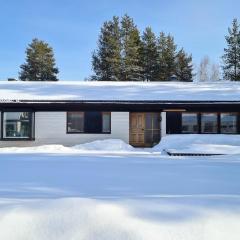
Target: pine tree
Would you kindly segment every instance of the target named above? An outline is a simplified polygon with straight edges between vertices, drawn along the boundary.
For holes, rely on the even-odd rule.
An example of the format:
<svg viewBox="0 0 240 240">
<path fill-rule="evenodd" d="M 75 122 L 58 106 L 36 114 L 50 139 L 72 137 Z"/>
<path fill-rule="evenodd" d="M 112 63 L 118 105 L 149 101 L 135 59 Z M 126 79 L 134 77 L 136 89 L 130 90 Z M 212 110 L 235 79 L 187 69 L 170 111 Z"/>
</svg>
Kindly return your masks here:
<svg viewBox="0 0 240 240">
<path fill-rule="evenodd" d="M 192 56 L 190 55 L 188 56 L 184 50 L 183 51 L 183 47 L 177 54 L 176 61 L 176 76 L 179 81 L 192 81 L 193 79 L 193 73 Z"/>
<path fill-rule="evenodd" d="M 141 59 L 143 70 L 143 75 L 144 81 L 156 81 L 158 77 L 158 57 L 157 44 L 157 40 L 155 35 L 150 27 L 147 27 L 144 32 L 142 38 L 142 44 Z"/>
<path fill-rule="evenodd" d="M 48 44 L 43 41 L 37 39 L 33 39 L 31 45 L 30 43 L 26 51 L 26 63 L 20 66 L 21 70 L 20 74 L 19 75 L 20 80 L 25 81 L 58 81 L 57 76 L 58 72 L 59 72 L 57 67 L 55 67 L 55 62 L 53 50 Z"/>
<path fill-rule="evenodd" d="M 224 75 L 224 79 L 234 81 L 240 81 L 240 28 L 237 19 L 233 19 L 232 27 L 228 29 L 229 36 L 225 36 L 225 37 L 227 44 L 227 48 L 224 48 L 224 52 L 225 52 L 222 58 L 224 63 L 223 69 Z"/>
<path fill-rule="evenodd" d="M 121 28 L 122 48 L 123 46 L 122 53 L 122 80 L 125 81 L 139 81 L 143 80 L 142 75 L 141 52 L 141 41 L 139 32 L 135 24 L 134 23 L 132 18 L 131 18 L 127 15 L 125 15 L 122 19 L 121 24 Z"/>
<path fill-rule="evenodd" d="M 93 69 L 95 73 L 95 76 L 93 76 L 93 80 L 108 81 L 119 81 L 121 78 L 121 39 L 119 23 L 119 18 L 114 16 L 112 21 L 105 22 L 101 30 L 98 43 L 98 50 L 93 53 L 92 60 Z"/>
<path fill-rule="evenodd" d="M 169 81 L 176 71 L 176 49 L 177 47 L 174 41 L 174 39 L 170 34 L 166 36 L 162 31 L 158 39 L 158 45 L 159 63 L 158 71 L 159 71 L 158 77 L 159 81 Z"/>
</svg>

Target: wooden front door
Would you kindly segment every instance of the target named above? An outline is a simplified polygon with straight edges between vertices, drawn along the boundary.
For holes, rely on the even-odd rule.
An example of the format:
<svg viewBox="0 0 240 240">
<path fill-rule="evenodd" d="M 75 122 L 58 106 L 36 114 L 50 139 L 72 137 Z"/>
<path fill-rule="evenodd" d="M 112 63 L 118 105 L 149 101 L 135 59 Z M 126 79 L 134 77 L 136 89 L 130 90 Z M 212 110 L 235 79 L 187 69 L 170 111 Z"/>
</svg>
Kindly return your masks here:
<svg viewBox="0 0 240 240">
<path fill-rule="evenodd" d="M 139 113 L 130 113 L 130 143 L 132 146 L 139 147 L 151 147 L 159 143 L 160 139 L 160 113 L 141 113 L 137 112 Z"/>
<path fill-rule="evenodd" d="M 145 120 L 145 114 L 143 113 L 130 113 L 130 144 L 134 146 L 140 146 L 138 147 L 144 146 L 144 138 Z"/>
</svg>

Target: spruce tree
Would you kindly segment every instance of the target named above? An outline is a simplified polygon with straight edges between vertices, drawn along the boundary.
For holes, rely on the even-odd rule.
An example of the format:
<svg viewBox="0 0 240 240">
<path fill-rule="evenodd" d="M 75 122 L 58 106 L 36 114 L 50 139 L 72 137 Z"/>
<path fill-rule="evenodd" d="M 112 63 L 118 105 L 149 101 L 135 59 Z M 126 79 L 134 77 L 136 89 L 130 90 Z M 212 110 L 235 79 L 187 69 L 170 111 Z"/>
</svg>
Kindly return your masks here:
<svg viewBox="0 0 240 240">
<path fill-rule="evenodd" d="M 191 55 L 187 55 L 183 48 L 177 53 L 176 60 L 176 73 L 177 80 L 182 81 L 192 81 L 193 79 L 193 72 L 192 57 Z"/>
<path fill-rule="evenodd" d="M 157 42 L 158 56 L 158 81 L 164 81 L 166 80 L 167 72 L 166 57 L 166 46 L 167 38 L 164 32 L 161 32 Z"/>
<path fill-rule="evenodd" d="M 166 51 L 165 56 L 166 72 L 166 80 L 170 80 L 173 75 L 175 75 L 176 71 L 176 49 L 177 47 L 174 41 L 174 39 L 170 34 L 167 36 L 166 43 Z"/>
<path fill-rule="evenodd" d="M 95 73 L 95 76 L 93 76 L 93 80 L 108 81 L 121 81 L 121 39 L 119 23 L 119 18 L 114 16 L 112 21 L 108 21 L 104 23 L 99 37 L 98 44 L 98 50 L 93 53 L 92 59 L 92 63 L 93 69 Z"/>
<path fill-rule="evenodd" d="M 177 47 L 174 41 L 174 39 L 170 34 L 166 36 L 165 33 L 161 32 L 159 37 L 158 40 L 158 79 L 160 81 L 169 81 L 176 71 L 176 49 Z"/>
<path fill-rule="evenodd" d="M 142 44 L 141 59 L 143 70 L 143 77 L 144 81 L 156 81 L 158 77 L 158 57 L 157 44 L 157 40 L 155 35 L 150 27 L 147 27 L 143 33 L 142 40 Z"/>
<path fill-rule="evenodd" d="M 229 35 L 225 37 L 227 44 L 227 48 L 224 48 L 224 52 L 225 52 L 222 58 L 224 63 L 223 67 L 224 79 L 234 81 L 240 81 L 240 27 L 238 23 L 237 19 L 234 19 L 231 28 L 228 28 L 228 33 Z"/>
<path fill-rule="evenodd" d="M 136 25 L 134 23 L 132 18 L 131 18 L 127 15 L 126 15 L 122 18 L 121 25 L 121 30 L 122 48 L 123 46 L 122 53 L 122 80 L 125 81 L 142 81 L 143 79 L 142 74 L 141 53 L 141 41 L 139 32 Z"/>
<path fill-rule="evenodd" d="M 43 41 L 36 39 L 31 40 L 33 41 L 29 45 L 26 51 L 26 63 L 20 66 L 21 70 L 20 74 L 19 75 L 20 80 L 25 81 L 58 81 L 57 76 L 58 72 L 59 72 L 57 67 L 55 66 L 55 62 L 53 50 L 48 44 Z"/>
</svg>

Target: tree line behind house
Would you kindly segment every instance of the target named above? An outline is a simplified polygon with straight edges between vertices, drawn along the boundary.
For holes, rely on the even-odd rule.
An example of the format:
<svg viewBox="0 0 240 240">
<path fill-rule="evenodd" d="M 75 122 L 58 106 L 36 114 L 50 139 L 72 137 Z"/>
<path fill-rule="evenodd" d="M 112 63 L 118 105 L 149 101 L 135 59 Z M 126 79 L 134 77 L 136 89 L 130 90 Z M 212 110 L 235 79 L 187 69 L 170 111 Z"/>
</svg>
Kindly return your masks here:
<svg viewBox="0 0 240 240">
<path fill-rule="evenodd" d="M 227 45 L 222 56 L 222 78 L 219 69 L 219 64 L 211 63 L 207 55 L 203 58 L 195 74 L 193 71 L 192 55 L 185 52 L 183 48 L 178 48 L 172 35 L 161 32 L 157 35 L 152 31 L 151 27 L 147 27 L 141 34 L 132 18 L 126 15 L 121 18 L 114 16 L 111 20 L 104 23 L 101 29 L 98 41 L 97 49 L 93 52 L 92 59 L 92 67 L 94 74 L 88 78 L 88 80 L 107 81 L 168 81 L 172 80 L 185 81 L 192 81 L 195 75 L 199 81 L 219 80 L 220 79 L 235 81 L 240 81 L 240 27 L 237 19 L 234 19 L 232 25 L 228 30 L 228 35 L 225 37 Z M 19 79 L 23 81 L 58 81 L 57 74 L 60 72 L 56 66 L 53 49 L 44 41 L 37 39 L 33 39 L 26 49 L 26 62 L 20 66 L 21 70 L 19 74 Z"/>
<path fill-rule="evenodd" d="M 178 52 L 177 50 L 177 46 L 174 41 L 174 37 L 168 34 L 161 32 L 158 37 L 154 33 L 150 27 L 147 27 L 141 37 L 139 31 L 132 18 L 126 15 L 121 20 L 117 17 L 115 17 L 110 21 L 105 22 L 101 30 L 98 42 L 98 49 L 93 53 L 92 63 L 95 74 L 92 78 L 93 80 L 106 81 L 167 81 L 174 77 L 178 80 L 183 81 L 192 81 L 193 75 L 192 56 L 186 53 L 182 47 Z"/>
</svg>

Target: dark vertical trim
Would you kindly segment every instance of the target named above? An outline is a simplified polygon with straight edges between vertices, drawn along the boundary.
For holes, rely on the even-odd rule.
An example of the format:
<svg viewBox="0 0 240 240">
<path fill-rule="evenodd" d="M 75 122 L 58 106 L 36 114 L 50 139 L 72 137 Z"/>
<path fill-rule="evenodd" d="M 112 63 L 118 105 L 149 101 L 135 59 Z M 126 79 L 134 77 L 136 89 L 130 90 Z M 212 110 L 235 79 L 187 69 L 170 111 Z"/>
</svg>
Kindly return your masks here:
<svg viewBox="0 0 240 240">
<path fill-rule="evenodd" d="M 67 127 L 68 123 L 68 112 L 65 112 L 66 116 L 65 114 L 65 127 L 66 133 L 67 135 L 68 125 Z"/>
<path fill-rule="evenodd" d="M 1 111 L 1 141 L 3 138 L 3 111 Z"/>
<path fill-rule="evenodd" d="M 239 134 L 240 132 L 240 112 L 236 112 L 237 120 L 237 127 L 236 125 L 237 129 L 237 133 L 235 134 Z"/>
<path fill-rule="evenodd" d="M 199 112 L 197 113 L 198 119 L 198 134 L 201 134 L 201 113 Z"/>
<path fill-rule="evenodd" d="M 217 114 L 218 130 L 218 134 L 222 133 L 221 132 L 221 117 L 219 111 Z"/>
<path fill-rule="evenodd" d="M 68 134 L 68 112 L 65 112 L 66 116 L 65 115 L 66 123 L 66 128 L 65 126 L 66 130 L 66 134 Z"/>
<path fill-rule="evenodd" d="M 35 112 L 31 112 L 31 116 L 30 120 L 31 128 L 30 138 L 31 140 L 35 140 Z"/>
</svg>

